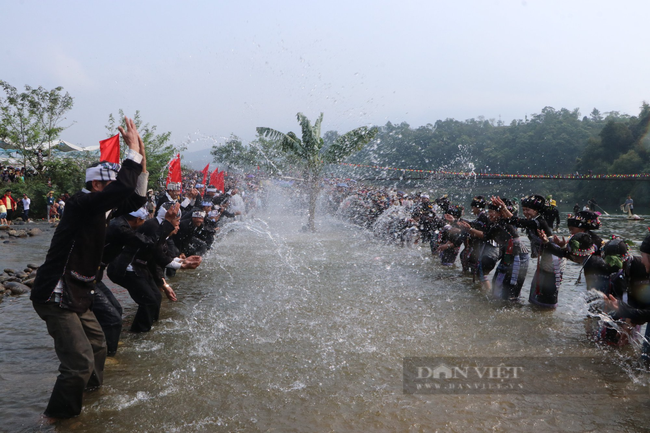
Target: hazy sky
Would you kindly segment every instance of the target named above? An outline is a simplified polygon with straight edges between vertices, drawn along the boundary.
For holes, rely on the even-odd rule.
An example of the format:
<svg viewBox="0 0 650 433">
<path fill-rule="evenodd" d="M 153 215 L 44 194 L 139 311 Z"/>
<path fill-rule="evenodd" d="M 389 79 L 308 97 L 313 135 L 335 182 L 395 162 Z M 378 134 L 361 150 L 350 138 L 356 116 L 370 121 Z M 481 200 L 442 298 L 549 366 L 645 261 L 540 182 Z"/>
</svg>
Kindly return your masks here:
<svg viewBox="0 0 650 433">
<path fill-rule="evenodd" d="M 604 112 L 615 111 L 636 115 L 643 100 L 650 100 L 650 60 L 646 31 L 650 14 L 650 1 L 505 0 L 407 1 L 278 1 L 29 1 L 1 0 L 3 20 L 0 54 L 0 78 L 21 89 L 24 85 L 65 88 L 74 98 L 74 108 L 69 112 L 68 123 L 75 122 L 61 138 L 88 147 L 105 137 L 106 117 L 122 108 L 129 115 L 139 108 L 145 121 L 158 126 L 158 131 L 171 131 L 174 145 L 190 139 L 189 151 L 216 140 L 221 142 L 232 133 L 252 141 L 257 126 L 269 126 L 285 132 L 299 129 L 294 115 L 299 111 L 314 119 L 324 111 L 323 130 L 345 131 L 363 125 L 407 122 L 414 127 L 451 117 L 461 120 L 481 116 L 507 121 L 540 112 L 543 107 L 578 109 L 586 116 L 595 107 Z"/>
</svg>

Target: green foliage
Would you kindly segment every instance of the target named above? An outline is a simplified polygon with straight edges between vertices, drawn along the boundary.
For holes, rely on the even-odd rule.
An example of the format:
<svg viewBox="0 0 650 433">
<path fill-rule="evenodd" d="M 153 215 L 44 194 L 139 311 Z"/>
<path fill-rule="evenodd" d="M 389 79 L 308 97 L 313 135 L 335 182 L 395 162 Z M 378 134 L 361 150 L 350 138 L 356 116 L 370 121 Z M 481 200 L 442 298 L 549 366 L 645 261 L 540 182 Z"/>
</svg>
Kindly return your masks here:
<svg viewBox="0 0 650 433">
<path fill-rule="evenodd" d="M 65 113 L 71 109 L 73 104 L 73 99 L 68 93 L 62 94 L 63 87 L 57 87 L 51 90 L 47 90 L 42 87 L 35 88 L 25 85 L 25 92 L 18 92 L 16 88 L 4 81 L 0 81 L 0 86 L 5 94 L 5 98 L 0 98 L 0 137 L 7 140 L 17 147 L 19 153 L 23 159 L 23 166 L 27 166 L 28 161 L 40 174 L 43 168 L 42 156 L 37 152 L 47 150 L 47 156 L 51 156 L 47 145 L 58 138 L 60 133 L 67 127 L 61 126 Z"/>
<path fill-rule="evenodd" d="M 321 125 L 323 117 L 322 112 L 313 127 L 308 118 L 301 113 L 297 113 L 297 119 L 302 129 L 302 141 L 293 132 L 283 133 L 268 127 L 258 127 L 257 131 L 260 137 L 264 137 L 277 142 L 280 149 L 284 152 L 297 157 L 312 174 L 320 173 L 323 164 L 340 162 L 352 154 L 360 150 L 376 136 L 378 128 L 360 127 L 341 136 L 337 134 L 334 138 L 330 133 L 332 141 L 325 147 L 325 142 L 321 135 Z"/>
<path fill-rule="evenodd" d="M 605 119 L 605 124 L 596 136 L 590 138 L 579 161 L 576 165 L 577 170 L 582 173 L 591 172 L 595 174 L 603 173 L 618 174 L 650 173 L 650 144 L 648 134 L 648 130 L 650 126 L 650 106 L 644 102 L 642 106 L 638 117 L 611 113 Z M 576 187 L 575 196 L 581 198 L 598 197 L 600 203 L 615 206 L 621 203 L 627 195 L 639 196 L 647 196 L 650 191 L 650 186 L 645 182 L 622 181 L 610 182 L 591 181 L 579 183 Z"/>
<path fill-rule="evenodd" d="M 22 199 L 25 192 L 31 200 L 30 207 L 30 218 L 46 218 L 46 204 L 45 197 L 52 188 L 48 187 L 48 184 L 42 180 L 42 178 L 27 178 L 24 183 L 20 182 L 18 183 L 4 184 L 0 183 L 0 195 L 4 194 L 6 189 L 12 189 L 12 197 L 18 201 Z M 59 194 L 55 192 L 55 198 L 57 198 Z"/>
<path fill-rule="evenodd" d="M 96 162 L 96 156 L 88 153 L 81 153 L 75 156 L 52 159 L 46 162 L 41 180 L 52 179 L 52 190 L 54 190 L 56 195 L 66 193 L 73 194 L 85 186 L 85 171 L 92 163 Z"/>
<path fill-rule="evenodd" d="M 274 129 L 266 127 L 258 127 L 257 131 L 260 137 L 267 138 L 276 142 L 281 151 L 296 158 L 302 167 L 306 185 L 310 196 L 309 205 L 309 219 L 308 224 L 311 231 L 315 230 L 315 213 L 316 201 L 320 186 L 320 178 L 324 164 L 340 162 L 351 154 L 360 150 L 377 135 L 377 128 L 360 127 L 341 136 L 328 136 L 332 141 L 325 147 L 325 141 L 321 136 L 322 112 L 312 127 L 308 118 L 301 113 L 297 113 L 297 119 L 302 129 L 302 139 L 299 139 L 295 133 L 289 132 L 285 134 Z"/>
<path fill-rule="evenodd" d="M 227 166 L 228 170 L 233 170 L 246 171 L 257 164 L 257 162 L 253 153 L 250 149 L 243 144 L 240 138 L 235 135 L 231 135 L 227 141 L 222 146 L 214 146 L 210 152 L 213 157 L 213 161 Z"/>
<path fill-rule="evenodd" d="M 149 172 L 149 176 L 148 187 L 154 189 L 163 184 L 167 174 L 167 165 L 174 155 L 183 149 L 169 144 L 171 132 L 157 133 L 157 126 L 144 123 L 139 110 L 137 110 L 134 115 L 133 119 L 145 145 L 147 171 Z M 118 126 L 126 127 L 124 119 L 125 115 L 123 110 L 119 108 L 118 123 L 112 113 L 109 115 L 108 122 L 105 127 L 107 131 L 107 137 L 111 137 L 118 133 Z M 123 156 L 126 149 L 126 145 L 120 135 L 120 141 L 121 153 Z"/>
<path fill-rule="evenodd" d="M 232 135 L 223 145 L 213 146 L 210 153 L 213 157 L 213 162 L 226 166 L 228 170 L 235 170 L 244 172 L 254 170 L 258 167 L 265 172 L 270 174 L 281 175 L 296 168 L 300 161 L 296 156 L 289 154 L 283 152 L 277 141 L 265 138 L 258 134 L 256 138 L 247 145 L 244 145 L 239 137 Z"/>
<path fill-rule="evenodd" d="M 3 126 L 3 130 L 4 138 L 17 147 L 23 159 L 23 166 L 27 166 L 28 159 L 35 167 L 35 153 L 31 148 L 41 142 L 42 134 L 36 105 L 32 95 L 32 88 L 29 86 L 25 86 L 25 92 L 18 92 L 16 88 L 4 81 L 0 81 L 0 85 L 5 95 L 0 101 L 0 113 L 2 117 L 0 122 Z"/>
<path fill-rule="evenodd" d="M 37 114 L 41 130 L 41 134 L 44 142 L 48 144 L 58 138 L 61 132 L 67 128 L 60 125 L 65 118 L 65 113 L 71 109 L 73 105 L 73 99 L 66 91 L 65 95 L 60 94 L 64 88 L 60 86 L 48 91 L 42 87 L 32 90 L 33 101 L 37 108 L 36 112 Z M 48 146 L 47 156 L 51 156 L 51 150 Z"/>
<path fill-rule="evenodd" d="M 34 177 L 27 177 L 24 182 L 17 182 L 4 184 L 0 184 L 0 188 L 1 194 L 10 187 L 14 198 L 21 199 L 24 192 L 31 198 L 30 214 L 35 218 L 44 218 L 46 215 L 46 208 L 45 197 L 50 190 L 53 190 L 55 198 L 65 193 L 72 195 L 80 190 L 83 186 L 85 182 L 85 169 L 94 162 L 96 158 L 89 154 L 81 154 L 73 157 L 59 158 L 46 161 L 44 167 L 42 174 Z M 52 179 L 52 183 L 51 188 L 48 184 L 48 179 Z"/>
</svg>

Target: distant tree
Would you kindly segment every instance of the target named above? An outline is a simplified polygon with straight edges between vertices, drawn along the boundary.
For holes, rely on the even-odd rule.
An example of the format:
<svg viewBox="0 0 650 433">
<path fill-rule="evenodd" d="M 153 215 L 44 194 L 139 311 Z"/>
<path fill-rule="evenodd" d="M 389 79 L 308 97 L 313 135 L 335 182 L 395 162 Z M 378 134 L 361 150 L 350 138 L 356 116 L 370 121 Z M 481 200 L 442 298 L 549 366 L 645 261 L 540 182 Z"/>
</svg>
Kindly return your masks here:
<svg viewBox="0 0 650 433">
<path fill-rule="evenodd" d="M 35 167 L 38 162 L 38 152 L 42 136 L 42 130 L 40 126 L 38 114 L 38 108 L 35 103 L 31 86 L 25 86 L 25 92 L 18 92 L 16 88 L 12 86 L 8 83 L 0 80 L 0 87 L 6 96 L 0 98 L 0 112 L 1 114 L 0 123 L 2 127 L 4 138 L 16 147 L 23 160 L 23 166 L 27 168 L 29 160 Z"/>
<path fill-rule="evenodd" d="M 229 170 L 236 169 L 234 170 L 246 171 L 257 164 L 257 160 L 255 156 L 248 147 L 244 145 L 242 141 L 238 136 L 232 134 L 223 145 L 216 145 L 212 147 L 211 153 L 214 162 L 227 166 Z"/>
<path fill-rule="evenodd" d="M 308 226 L 311 231 L 315 231 L 315 217 L 316 203 L 320 189 L 321 176 L 324 164 L 339 162 L 363 148 L 377 133 L 377 128 L 360 127 L 336 138 L 329 146 L 325 146 L 325 142 L 321 135 L 321 125 L 323 117 L 322 112 L 313 126 L 303 113 L 298 113 L 297 118 L 302 130 L 302 140 L 294 132 L 283 133 L 267 127 L 257 127 L 258 135 L 277 141 L 283 152 L 294 155 L 300 159 L 302 163 L 305 180 L 309 194 L 309 207 Z"/>
<path fill-rule="evenodd" d="M 603 119 L 602 115 L 598 109 L 594 108 L 591 113 L 589 119 L 592 121 L 597 122 L 601 122 Z"/>
<path fill-rule="evenodd" d="M 285 175 L 288 171 L 293 171 L 300 165 L 300 161 L 295 155 L 284 153 L 276 141 L 268 139 L 257 133 L 257 137 L 250 143 L 249 148 L 253 159 L 258 167 L 267 173 L 275 175 Z"/>
<path fill-rule="evenodd" d="M 47 156 L 51 158 L 51 143 L 58 138 L 61 132 L 70 126 L 60 126 L 65 119 L 64 115 L 73 107 L 73 99 L 68 92 L 62 94 L 63 87 L 60 86 L 50 90 L 40 87 L 31 91 L 36 114 L 41 128 L 41 138 L 48 146 L 48 151 Z"/>
</svg>

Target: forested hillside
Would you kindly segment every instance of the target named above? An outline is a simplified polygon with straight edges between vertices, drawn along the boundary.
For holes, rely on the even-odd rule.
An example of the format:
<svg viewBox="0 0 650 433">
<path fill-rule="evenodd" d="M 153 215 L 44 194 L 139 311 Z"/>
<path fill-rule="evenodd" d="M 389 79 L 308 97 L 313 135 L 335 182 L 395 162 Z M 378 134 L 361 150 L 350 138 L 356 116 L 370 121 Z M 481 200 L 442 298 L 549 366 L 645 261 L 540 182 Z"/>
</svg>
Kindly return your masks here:
<svg viewBox="0 0 650 433">
<path fill-rule="evenodd" d="M 581 117 L 579 111 L 546 107 L 539 113 L 514 121 L 507 125 L 497 121 L 480 118 L 462 121 L 448 119 L 414 128 L 406 123 L 394 124 L 389 122 L 381 128 L 376 140 L 350 159 L 351 163 L 430 170 L 445 170 L 529 174 L 565 174 L 574 172 L 600 174 L 624 174 L 650 172 L 650 141 L 647 136 L 650 119 L 650 106 L 644 103 L 638 116 L 623 115 L 616 112 L 601 114 L 596 108 L 587 116 Z M 564 194 L 566 199 L 582 202 L 593 196 L 602 204 L 618 205 L 628 193 L 634 196 L 647 195 L 650 189 L 645 182 L 621 181 L 550 181 L 564 183 L 551 188 L 570 193 Z"/>
</svg>

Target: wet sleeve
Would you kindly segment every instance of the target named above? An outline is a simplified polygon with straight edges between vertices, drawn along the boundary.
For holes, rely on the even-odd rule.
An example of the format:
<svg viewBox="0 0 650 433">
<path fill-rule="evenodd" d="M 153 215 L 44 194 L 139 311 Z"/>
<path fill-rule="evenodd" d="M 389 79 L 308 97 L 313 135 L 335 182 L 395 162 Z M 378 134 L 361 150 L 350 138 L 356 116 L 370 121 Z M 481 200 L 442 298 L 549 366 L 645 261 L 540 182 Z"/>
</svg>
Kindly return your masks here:
<svg viewBox="0 0 650 433">
<path fill-rule="evenodd" d="M 566 250 L 551 242 L 547 242 L 547 243 L 542 244 L 542 246 L 545 250 L 558 257 L 562 257 L 562 258 L 567 256 L 567 252 Z"/>
<path fill-rule="evenodd" d="M 637 324 L 649 322 L 650 320 L 650 309 L 637 309 L 630 307 L 627 303 L 620 302 L 618 311 L 611 316 L 615 319 L 623 318 L 630 319 Z"/>
</svg>

